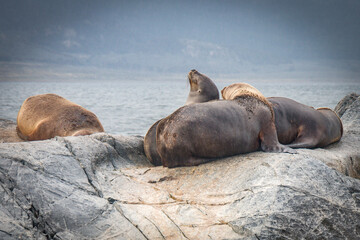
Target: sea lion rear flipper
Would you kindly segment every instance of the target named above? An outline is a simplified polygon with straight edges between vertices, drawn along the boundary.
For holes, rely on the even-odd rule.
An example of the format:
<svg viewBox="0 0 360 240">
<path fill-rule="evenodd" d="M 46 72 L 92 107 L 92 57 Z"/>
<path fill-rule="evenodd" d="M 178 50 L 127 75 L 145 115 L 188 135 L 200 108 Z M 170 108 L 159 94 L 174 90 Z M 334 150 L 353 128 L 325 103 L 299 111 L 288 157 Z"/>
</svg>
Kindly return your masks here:
<svg viewBox="0 0 360 240">
<path fill-rule="evenodd" d="M 314 140 L 316 139 L 306 138 L 298 138 L 293 142 L 289 144 L 285 145 L 291 148 L 315 148 L 317 144 L 318 143 Z"/>
<path fill-rule="evenodd" d="M 161 158 L 158 152 L 157 153 L 156 136 L 156 130 L 159 123 L 162 119 L 160 119 L 151 126 L 144 138 L 144 151 L 147 158 L 152 164 L 156 166 L 160 166 L 162 165 Z"/>
<path fill-rule="evenodd" d="M 28 137 L 21 133 L 21 132 L 18 126 L 16 128 L 17 135 L 22 139 L 26 141 L 28 141 Z"/>
</svg>

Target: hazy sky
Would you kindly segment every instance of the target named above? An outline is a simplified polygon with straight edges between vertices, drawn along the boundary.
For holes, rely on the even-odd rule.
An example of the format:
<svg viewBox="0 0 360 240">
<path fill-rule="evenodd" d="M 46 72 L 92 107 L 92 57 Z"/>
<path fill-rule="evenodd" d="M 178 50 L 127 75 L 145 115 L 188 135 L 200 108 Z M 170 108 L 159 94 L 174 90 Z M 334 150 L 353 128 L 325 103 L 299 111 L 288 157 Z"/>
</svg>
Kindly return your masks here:
<svg viewBox="0 0 360 240">
<path fill-rule="evenodd" d="M 210 75 L 219 77 L 261 79 L 349 81 L 360 82 L 360 0 L 305 0 L 199 1 L 136 1 L 46 0 L 5 0 L 0 2 L 0 81 L 39 80 L 73 81 L 82 80 L 111 80 L 153 78 L 168 78 L 186 75 L 189 70 L 193 68 Z"/>
</svg>

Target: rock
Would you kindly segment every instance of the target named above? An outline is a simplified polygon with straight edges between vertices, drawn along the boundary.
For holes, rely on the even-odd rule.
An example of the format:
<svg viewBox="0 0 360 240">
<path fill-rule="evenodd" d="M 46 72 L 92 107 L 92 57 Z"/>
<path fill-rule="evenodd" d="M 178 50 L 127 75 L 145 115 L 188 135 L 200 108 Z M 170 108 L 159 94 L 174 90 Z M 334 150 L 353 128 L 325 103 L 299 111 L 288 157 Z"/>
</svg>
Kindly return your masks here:
<svg viewBox="0 0 360 240">
<path fill-rule="evenodd" d="M 324 149 L 300 149 L 297 154 L 255 152 L 222 159 L 195 167 L 168 168 L 154 167 L 147 161 L 143 151 L 143 137 L 119 137 L 104 133 L 87 136 L 58 138 L 42 141 L 0 144 L 0 239 L 175 239 L 360 239 L 360 131 L 360 98 L 358 97 L 343 113 L 344 135 L 341 141 Z"/>
<path fill-rule="evenodd" d="M 21 142 L 25 141 L 23 140 L 17 135 L 16 128 L 17 124 L 9 120 L 1 119 L 0 120 L 0 143 L 9 142 Z"/>
<path fill-rule="evenodd" d="M 359 95 L 355 93 L 351 93 L 343 98 L 337 105 L 334 110 L 338 115 L 339 117 L 343 117 L 342 116 L 349 107 L 359 96 Z"/>
</svg>

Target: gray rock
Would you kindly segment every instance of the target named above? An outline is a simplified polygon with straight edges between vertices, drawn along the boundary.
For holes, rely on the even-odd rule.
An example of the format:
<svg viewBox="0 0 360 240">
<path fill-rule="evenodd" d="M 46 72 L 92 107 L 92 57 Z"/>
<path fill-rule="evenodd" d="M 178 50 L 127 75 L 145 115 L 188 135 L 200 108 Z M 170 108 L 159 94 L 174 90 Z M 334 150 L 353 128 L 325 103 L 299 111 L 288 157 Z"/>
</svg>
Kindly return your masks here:
<svg viewBox="0 0 360 240">
<path fill-rule="evenodd" d="M 255 152 L 222 159 L 195 167 L 168 168 L 154 167 L 147 161 L 143 151 L 143 138 L 118 136 L 102 133 L 89 136 L 59 138 L 43 141 L 0 144 L 0 239 L 192 239 L 360 239 L 360 98 L 358 97 L 347 109 L 343 115 L 344 135 L 341 141 L 324 149 L 300 149 L 297 154 Z"/>
<path fill-rule="evenodd" d="M 17 135 L 16 128 L 17 124 L 9 120 L 4 119 L 0 119 L 0 143 L 9 142 L 21 142 L 25 141 L 23 140 Z"/>
<path fill-rule="evenodd" d="M 359 95 L 355 93 L 351 93 L 343 98 L 337 105 L 334 110 L 338 115 L 339 117 L 343 117 L 342 116 L 349 107 L 359 96 Z"/>
</svg>

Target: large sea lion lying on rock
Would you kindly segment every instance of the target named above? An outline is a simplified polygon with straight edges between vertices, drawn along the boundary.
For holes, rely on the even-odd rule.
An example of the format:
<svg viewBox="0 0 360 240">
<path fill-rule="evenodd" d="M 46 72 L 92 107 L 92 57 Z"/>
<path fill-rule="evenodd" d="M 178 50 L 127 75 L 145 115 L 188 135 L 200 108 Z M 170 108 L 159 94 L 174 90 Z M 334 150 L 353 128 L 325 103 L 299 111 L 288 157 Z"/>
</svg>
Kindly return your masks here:
<svg viewBox="0 0 360 240">
<path fill-rule="evenodd" d="M 104 131 L 103 127 L 95 114 L 76 104 L 62 97 L 55 94 L 43 94 L 30 97 L 25 100 L 20 109 L 17 118 L 17 130 L 18 134 L 22 139 L 31 141 L 34 140 L 43 140 L 52 138 L 56 136 L 70 136 L 87 135 L 98 132 L 102 132 Z"/>
<path fill-rule="evenodd" d="M 156 137 L 157 150 L 160 156 L 163 166 L 171 167 L 184 166 L 191 166 L 201 164 L 212 160 L 218 158 L 255 151 L 260 148 L 264 151 L 271 152 L 284 152 L 295 153 L 295 150 L 283 145 L 278 142 L 271 105 L 262 94 L 251 90 L 233 95 L 230 87 L 222 89 L 222 94 L 226 96 L 231 95 L 234 100 L 214 101 L 193 104 L 182 107 L 169 116 L 165 118 L 158 123 Z"/>
<path fill-rule="evenodd" d="M 190 90 L 185 106 L 194 103 L 198 103 L 205 102 L 213 100 L 219 100 L 219 93 L 218 89 L 212 80 L 208 77 L 204 75 L 193 69 L 188 73 L 188 78 L 190 85 Z M 158 124 L 161 120 L 156 121 L 150 128 L 145 136 L 144 141 L 144 150 L 147 157 L 151 163 L 157 166 L 162 165 L 161 160 L 159 155 L 157 151 L 156 142 L 156 128 Z"/>
<path fill-rule="evenodd" d="M 335 112 L 328 108 L 322 108 L 316 109 L 302 104 L 290 99 L 281 97 L 271 97 L 266 99 L 270 102 L 275 115 L 275 124 L 279 142 L 293 148 L 307 148 L 324 147 L 341 139 L 343 131 L 342 124 L 340 119 Z M 228 91 L 224 94 L 223 91 L 223 99 L 233 99 L 233 97 L 242 92 L 250 91 L 257 94 L 259 91 L 250 85 L 245 83 L 239 83 L 237 84 L 233 84 L 228 87 Z"/>
<path fill-rule="evenodd" d="M 341 139 L 343 132 L 342 122 L 335 112 L 328 108 L 320 108 L 316 109 L 302 104 L 290 99 L 281 97 L 271 97 L 267 100 L 272 104 L 275 115 L 275 123 L 279 141 L 281 143 L 293 148 L 309 148 L 324 147 Z"/>
</svg>

